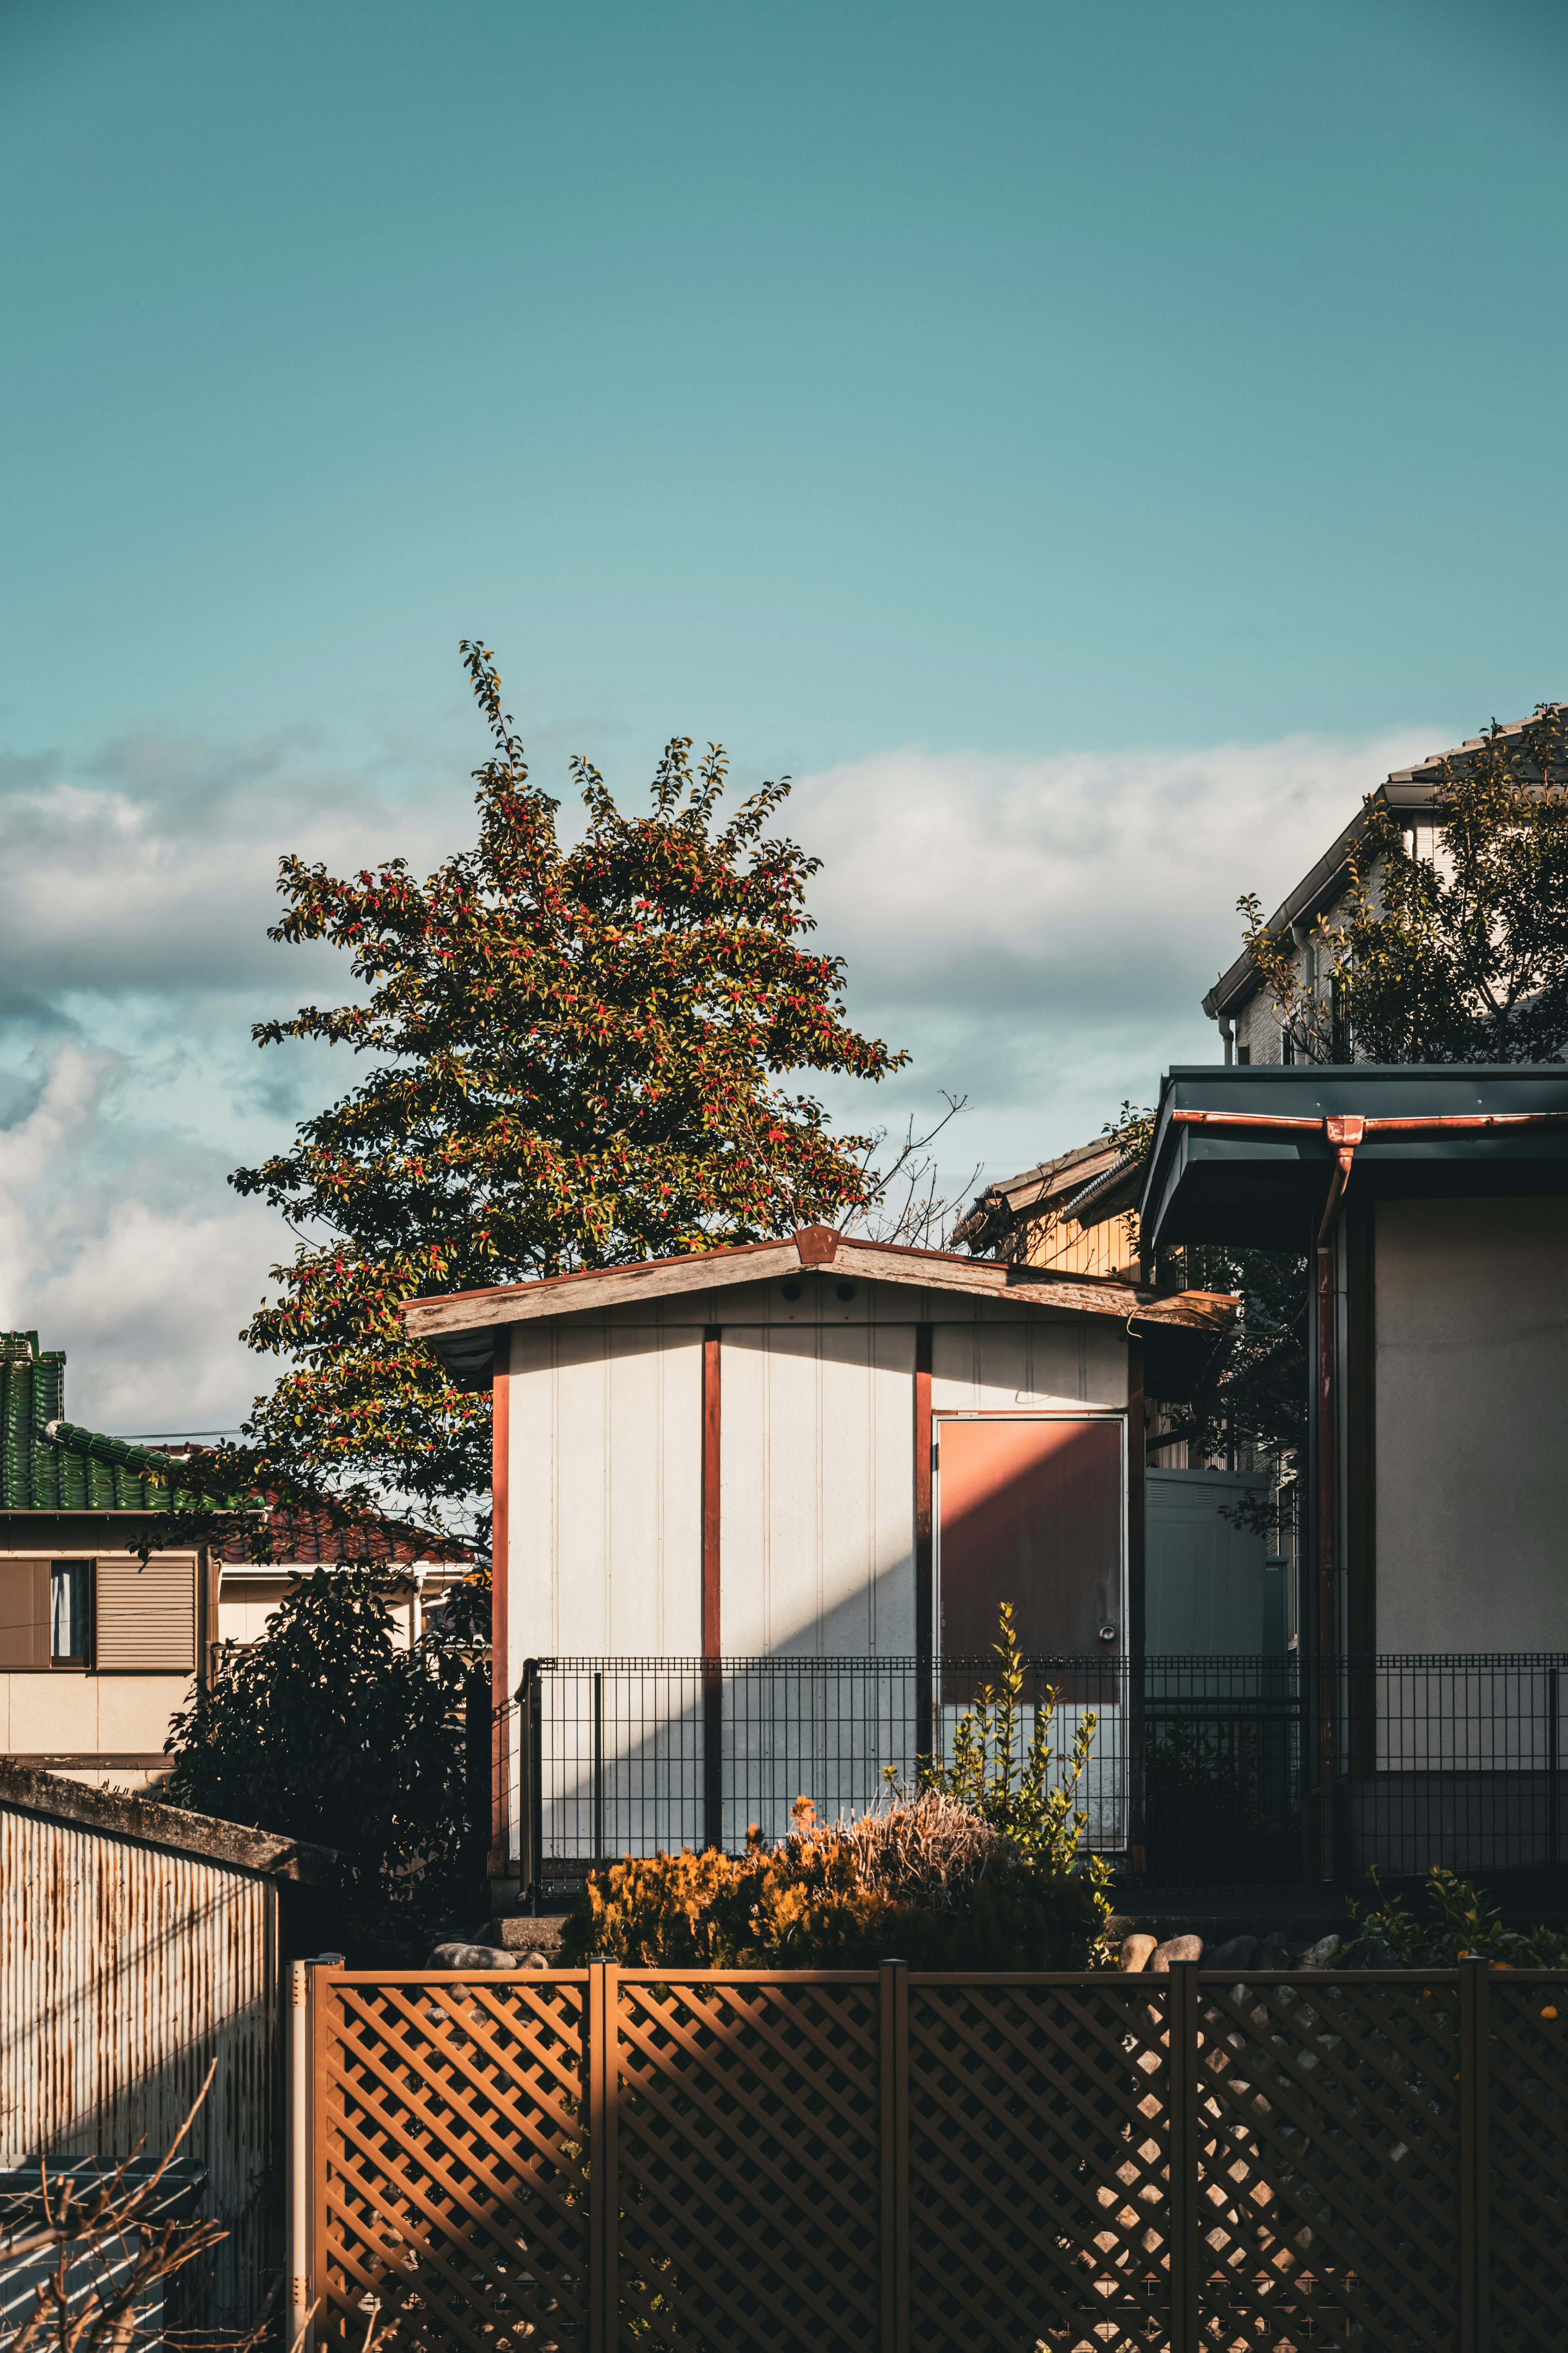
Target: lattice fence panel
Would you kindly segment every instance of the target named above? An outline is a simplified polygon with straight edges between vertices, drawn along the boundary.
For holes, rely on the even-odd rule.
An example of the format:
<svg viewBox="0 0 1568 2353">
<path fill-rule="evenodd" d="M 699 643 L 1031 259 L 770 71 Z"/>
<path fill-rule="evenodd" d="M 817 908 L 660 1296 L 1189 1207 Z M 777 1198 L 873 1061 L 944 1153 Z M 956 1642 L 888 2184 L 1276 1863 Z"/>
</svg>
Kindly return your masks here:
<svg viewBox="0 0 1568 2353">
<path fill-rule="evenodd" d="M 1249 1986 L 1201 1981 L 1196 2083 L 1198 2294 L 1205 2345 L 1266 2342 L 1274 2353 L 1352 2343 L 1375 2353 L 1444 2353 L 1460 2344 L 1461 2197 L 1458 1995 L 1451 1982 L 1432 1988 L 1391 1975 L 1370 1978 L 1260 1980 Z"/>
<path fill-rule="evenodd" d="M 622 1978 L 619 2019 L 620 2324 L 624 2338 L 654 2348 L 724 2348 L 724 2353 L 805 2353 L 805 2348 L 857 2353 L 878 2343 L 880 2326 L 880 2083 L 877 1983 L 746 1976 L 736 1979 L 687 1979 L 677 1985 Z"/>
<path fill-rule="evenodd" d="M 361 1978 L 333 1976 L 317 2017 L 317 2152 L 319 2291 L 318 2340 L 352 2348 L 362 2343 L 372 2301 L 379 2303 L 385 2353 L 547 2353 L 581 2344 L 585 2317 L 587 2169 L 582 2124 L 584 1977 Z"/>
<path fill-rule="evenodd" d="M 1568 1976 L 1493 1970 L 1489 1983 L 1490 2105 L 1488 2156 L 1490 2198 L 1489 2264 L 1493 2348 L 1500 2353 L 1557 2353 L 1568 2340 Z"/>
<path fill-rule="evenodd" d="M 1167 2342 L 1169 2314 L 1169 2054 L 1163 2039 L 1169 1980 L 1105 1976 L 1085 1980 L 914 1978 L 910 1992 L 910 2216 L 911 2343 L 927 2353 L 1031 2353 L 1040 2344 L 1063 2353 L 1103 2353 Z"/>
</svg>

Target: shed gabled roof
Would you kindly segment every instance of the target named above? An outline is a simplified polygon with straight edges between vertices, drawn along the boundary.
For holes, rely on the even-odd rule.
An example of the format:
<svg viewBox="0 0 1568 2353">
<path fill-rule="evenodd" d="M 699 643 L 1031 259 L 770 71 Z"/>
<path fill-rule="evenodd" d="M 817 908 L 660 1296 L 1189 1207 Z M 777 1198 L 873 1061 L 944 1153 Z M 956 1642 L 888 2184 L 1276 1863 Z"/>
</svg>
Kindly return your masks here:
<svg viewBox="0 0 1568 2353">
<path fill-rule="evenodd" d="M 1237 1302 L 1226 1296 L 1199 1293 L 1169 1293 L 1106 1280 L 1043 1273 L 1026 1266 L 845 1237 L 831 1228 L 811 1226 L 784 1240 L 728 1247 L 622 1267 L 590 1270 L 473 1292 L 408 1301 L 400 1311 L 409 1337 L 427 1344 L 461 1387 L 489 1386 L 495 1330 L 511 1324 L 710 1292 L 744 1282 L 774 1281 L 825 1265 L 860 1278 L 1016 1304 L 1021 1310 L 1042 1307 L 1114 1318 L 1121 1323 L 1216 1332 L 1229 1329 Z"/>
<path fill-rule="evenodd" d="M 1368 812 L 1364 804 L 1328 850 L 1293 889 L 1268 922 L 1268 931 L 1276 936 L 1296 923 L 1310 923 L 1323 907 L 1338 897 L 1345 883 L 1348 858 L 1364 831 Z M 1443 780 L 1444 764 L 1454 763 L 1460 768 L 1490 740 L 1479 735 L 1447 752 L 1431 754 L 1421 763 L 1390 774 L 1368 797 L 1398 812 L 1417 815 L 1430 810 Z M 1201 1000 L 1204 1012 L 1211 1018 L 1219 1018 L 1237 1009 L 1261 987 L 1261 977 L 1246 950 Z M 1568 702 L 1545 705 L 1539 713 L 1500 727 L 1497 741 L 1516 744 L 1527 729 L 1547 721 L 1568 719 Z"/>
</svg>

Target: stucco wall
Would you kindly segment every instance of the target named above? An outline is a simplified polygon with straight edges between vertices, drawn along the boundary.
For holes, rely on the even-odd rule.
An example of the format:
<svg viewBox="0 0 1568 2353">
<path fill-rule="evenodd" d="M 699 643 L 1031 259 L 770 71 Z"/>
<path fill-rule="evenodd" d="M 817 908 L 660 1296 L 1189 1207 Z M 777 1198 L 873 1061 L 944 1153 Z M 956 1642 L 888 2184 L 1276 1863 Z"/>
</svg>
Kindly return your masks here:
<svg viewBox="0 0 1568 2353">
<path fill-rule="evenodd" d="M 1542 1199 L 1380 1203 L 1375 1237 L 1376 1644 L 1382 1651 L 1568 1650 L 1568 1544 L 1565 1540 L 1563 1417 L 1568 1390 L 1568 1201 Z"/>
</svg>

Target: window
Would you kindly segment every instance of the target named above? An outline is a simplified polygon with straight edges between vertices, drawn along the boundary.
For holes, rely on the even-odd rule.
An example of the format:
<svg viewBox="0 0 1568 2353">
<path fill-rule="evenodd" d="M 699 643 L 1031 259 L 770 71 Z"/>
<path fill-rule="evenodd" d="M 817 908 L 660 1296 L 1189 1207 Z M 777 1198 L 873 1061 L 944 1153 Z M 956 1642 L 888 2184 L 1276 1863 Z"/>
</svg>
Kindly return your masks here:
<svg viewBox="0 0 1568 2353">
<path fill-rule="evenodd" d="M 90 1564 L 86 1560 L 54 1560 L 50 1574 L 50 1638 L 51 1663 L 57 1665 L 86 1665 L 88 1662 Z"/>
<path fill-rule="evenodd" d="M 1239 1045 L 1237 1050 L 1237 1063 L 1242 1066 L 1250 1066 L 1250 1045 Z"/>
</svg>

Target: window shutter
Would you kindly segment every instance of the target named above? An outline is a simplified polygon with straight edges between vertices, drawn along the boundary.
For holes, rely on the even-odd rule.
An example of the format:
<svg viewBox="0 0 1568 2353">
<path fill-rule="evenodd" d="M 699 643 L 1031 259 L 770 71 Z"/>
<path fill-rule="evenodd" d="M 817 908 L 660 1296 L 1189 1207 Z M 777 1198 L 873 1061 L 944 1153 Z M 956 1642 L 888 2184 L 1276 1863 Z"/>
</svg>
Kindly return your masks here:
<svg viewBox="0 0 1568 2353">
<path fill-rule="evenodd" d="M 50 1564 L 47 1560 L 0 1560 L 0 1669 L 48 1668 L 50 1662 L 49 1595 Z"/>
<path fill-rule="evenodd" d="M 97 1565 L 95 1664 L 99 1671 L 160 1670 L 170 1672 L 191 1672 L 195 1663 L 195 1568 L 190 1558 L 167 1558 L 153 1555 L 143 1567 L 139 1561 L 100 1558 Z"/>
</svg>

